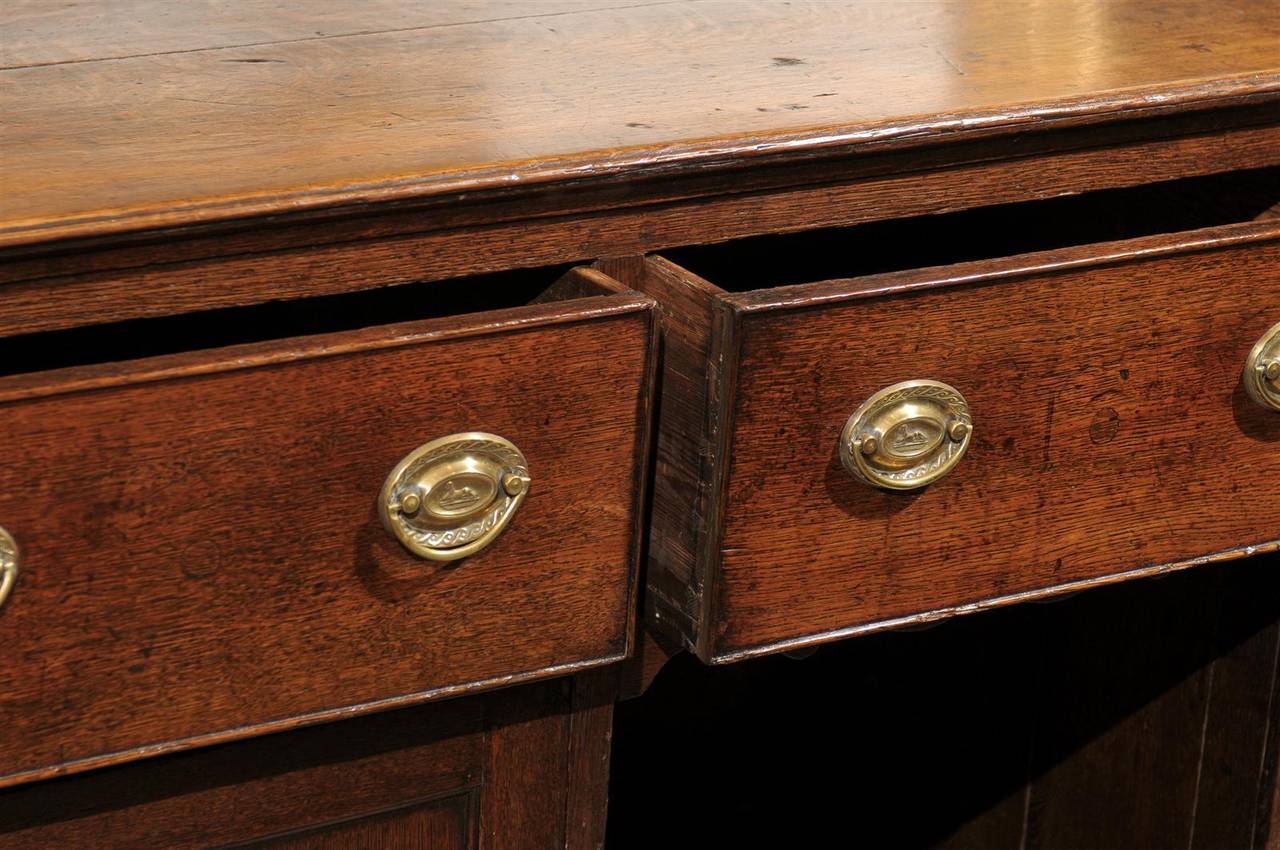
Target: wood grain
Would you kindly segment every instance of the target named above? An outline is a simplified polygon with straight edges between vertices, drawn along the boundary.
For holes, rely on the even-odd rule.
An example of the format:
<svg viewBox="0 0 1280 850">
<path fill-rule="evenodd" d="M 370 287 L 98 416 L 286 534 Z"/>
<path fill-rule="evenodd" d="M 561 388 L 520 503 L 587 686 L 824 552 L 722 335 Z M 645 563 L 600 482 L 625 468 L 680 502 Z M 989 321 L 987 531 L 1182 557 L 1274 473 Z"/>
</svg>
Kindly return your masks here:
<svg viewBox="0 0 1280 850">
<path fill-rule="evenodd" d="M 28 1 L 14 3 L 0 24 L 0 43 L 5 44 L 4 69 L 176 54 L 240 47 L 276 46 L 288 43 L 452 27 L 522 17 L 553 17 L 567 13 L 610 9 L 610 3 L 585 3 L 580 0 L 539 3 L 531 16 L 526 0 L 451 0 L 448 4 L 426 0 L 373 0 L 354 5 L 335 3 L 313 3 L 305 10 L 286 10 L 270 0 L 238 0 L 233 4 L 189 4 L 157 5 L 146 0 L 121 0 L 55 6 Z"/>
<path fill-rule="evenodd" d="M 717 524 L 710 521 L 718 495 L 714 482 L 720 473 L 726 433 L 717 427 L 722 418 L 718 396 L 725 383 L 719 376 L 720 361 L 711 347 L 715 336 L 716 294 L 719 290 L 658 257 L 641 262 L 634 258 L 601 262 L 601 268 L 624 283 L 647 292 L 657 300 L 661 333 L 661 376 L 662 400 L 658 410 L 653 482 L 655 496 L 649 518 L 645 604 L 646 618 L 658 632 L 675 638 L 692 632 L 707 616 L 701 583 L 709 568 L 706 553 L 714 549 Z"/>
<path fill-rule="evenodd" d="M 568 760 L 569 764 L 568 793 L 564 847 L 568 850 L 603 850 L 607 817 L 609 768 L 611 751 L 614 703 L 619 689 L 620 664 L 578 674 L 573 679 L 573 713 L 570 719 Z"/>
<path fill-rule="evenodd" d="M 52 14 L 49 27 L 20 25 L 2 87 L 7 124 L 3 180 L 23 190 L 5 193 L 0 231 L 11 244 L 320 208 L 608 177 L 654 167 L 707 169 L 839 149 L 964 138 L 969 133 L 1012 133 L 1046 122 L 1106 122 L 1147 110 L 1197 109 L 1238 96 L 1275 96 L 1280 90 L 1280 24 L 1267 0 L 1242 0 L 1227 7 L 1183 0 L 1137 0 L 1121 5 L 1084 0 L 1027 7 L 1014 14 L 1001 1 L 764 5 L 741 2 L 567 3 L 554 0 L 496 8 L 492 18 L 467 22 L 467 5 L 431 11 L 417 3 L 390 17 L 393 31 L 380 33 L 379 6 L 369 10 L 368 34 L 328 34 L 330 20 L 347 33 L 354 11 L 321 11 L 315 37 L 293 36 L 312 14 L 283 7 L 258 8 L 260 15 L 178 13 L 144 23 L 154 34 L 154 48 L 122 18 L 123 45 L 114 51 L 100 34 L 84 39 L 76 26 L 106 6 Z M 263 34 L 264 45 L 216 47 L 243 43 L 246 25 Z M 41 12 L 33 1 L 13 13 L 19 22 Z"/>
<path fill-rule="evenodd" d="M 565 682 L 546 682 L 477 697 L 402 710 L 135 763 L 0 791 L 0 847 L 6 850 L 164 848 L 248 847 L 341 850 L 376 847 L 474 848 L 483 828 L 490 830 L 492 842 L 481 846 L 550 847 L 555 842 L 531 843 L 559 833 L 563 825 L 568 747 L 564 733 L 572 707 Z M 524 792 L 538 787 L 550 789 L 548 794 Z"/>
<path fill-rule="evenodd" d="M 546 684 L 538 699 L 510 699 L 496 702 L 492 713 L 494 724 L 489 733 L 485 777 L 487 793 L 481 801 L 477 825 L 479 850 L 536 850 L 564 845 L 567 796 L 570 792 L 568 756 L 570 716 L 564 709 L 554 712 L 548 707 L 571 705 L 572 682 L 563 679 Z"/>
<path fill-rule="evenodd" d="M 0 713 L 11 733 L 0 744 L 3 784 L 564 671 L 623 657 L 630 645 L 652 361 L 650 303 L 635 295 L 597 297 L 313 338 L 0 380 L 0 423 L 9 453 L 0 475 L 0 521 L 23 546 L 23 573 L 0 618 L 0 639 L 13 653 L 0 672 Z M 441 568 L 413 558 L 382 530 L 373 503 L 384 477 L 402 456 L 428 439 L 467 430 L 486 430 L 512 437 L 528 457 L 535 484 L 518 515 L 494 545 L 459 564 Z"/>
<path fill-rule="evenodd" d="M 720 340 L 709 343 L 724 392 L 736 392 L 732 418 L 715 414 L 703 434 L 731 433 L 724 500 L 719 510 L 691 516 L 692 523 L 723 524 L 717 549 L 694 554 L 705 570 L 688 586 L 697 589 L 708 618 L 688 620 L 683 638 L 705 659 L 722 661 L 1015 599 L 1061 587 L 1193 562 L 1210 553 L 1247 554 L 1246 544 L 1274 548 L 1277 489 L 1270 487 L 1280 420 L 1246 402 L 1238 377 L 1247 350 L 1280 313 L 1276 227 L 1264 222 L 940 268 L 718 296 Z M 846 476 L 835 453 L 838 433 L 850 411 L 878 388 L 914 376 L 929 376 L 963 388 L 974 412 L 978 434 L 967 458 L 947 479 L 919 494 L 888 494 L 866 488 Z M 658 477 L 657 499 L 684 499 Z"/>
<path fill-rule="evenodd" d="M 248 225 L 206 226 L 0 252 L 0 336 L 284 299 L 293 299 L 536 265 L 616 256 L 693 243 L 719 242 L 731 238 L 950 211 L 992 203 L 1020 201 L 1188 176 L 1280 164 L 1280 107 L 1229 109 L 1210 112 L 1018 136 L 1017 142 L 952 143 L 933 151 L 861 152 L 839 158 L 720 174 L 684 173 L 592 189 L 568 186 L 502 201 L 473 204 L 468 196 L 439 199 L 427 208 L 387 204 L 358 213 L 301 222 L 285 214 L 272 216 L 271 228 Z"/>
<path fill-rule="evenodd" d="M 8 850 L 47 848 L 201 848 L 256 841 L 302 830 L 311 831 L 424 802 L 437 815 L 463 815 L 463 838 L 473 828 L 473 795 L 484 787 L 485 709 L 479 699 L 395 712 L 137 763 L 0 791 L 0 846 Z M 516 689 L 510 698 L 533 696 L 525 689 Z"/>
<path fill-rule="evenodd" d="M 929 287 L 913 294 L 802 310 L 758 310 L 745 317 L 732 448 L 712 655 L 853 626 L 1002 597 L 1276 540 L 1280 491 L 1269 483 L 1280 476 L 1280 417 L 1246 401 L 1238 378 L 1248 350 L 1280 313 L 1280 232 L 1272 225 L 1244 225 L 1239 247 L 1215 248 L 1213 232 L 1161 250 L 1158 243 L 1121 243 L 1131 260 L 1050 272 L 1037 260 L 992 261 L 990 268 L 952 267 L 944 276 L 978 285 Z M 834 451 L 846 415 L 876 389 L 918 374 L 963 387 L 977 422 L 972 454 L 939 485 L 908 497 L 865 489 L 843 473 Z M 1008 277 L 1009 285 L 980 285 L 987 271 L 1041 268 Z M 872 340 L 870 349 L 846 343 L 855 339 Z"/>
</svg>

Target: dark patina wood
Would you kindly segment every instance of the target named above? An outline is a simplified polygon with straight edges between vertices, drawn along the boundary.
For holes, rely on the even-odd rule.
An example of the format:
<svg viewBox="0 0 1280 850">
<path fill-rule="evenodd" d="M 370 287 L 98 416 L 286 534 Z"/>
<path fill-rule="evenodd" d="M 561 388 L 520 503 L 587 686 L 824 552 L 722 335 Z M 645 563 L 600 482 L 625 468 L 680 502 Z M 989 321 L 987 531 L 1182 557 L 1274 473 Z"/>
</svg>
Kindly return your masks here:
<svg viewBox="0 0 1280 850">
<path fill-rule="evenodd" d="M 607 776 L 607 764 L 570 753 L 569 740 L 596 751 L 608 745 L 607 727 L 571 726 L 568 714 L 579 697 L 572 679 L 519 687 L 504 692 L 392 712 L 3 790 L 0 794 L 0 846 L 10 850 L 83 849 L 247 847 L 312 849 L 389 847 L 567 849 L 582 850 L 594 846 L 569 837 L 568 796 L 597 794 Z"/>
<path fill-rule="evenodd" d="M 0 420 L 10 449 L 0 475 L 0 516 L 23 548 L 23 571 L 0 620 L 0 633 L 13 654 L 0 672 L 0 709 L 10 733 L 0 745 L 5 783 L 573 670 L 623 658 L 630 644 L 652 355 L 650 301 L 634 294 L 591 297 L 403 326 L 0 379 Z M 531 464 L 534 487 L 510 526 L 489 548 L 457 565 L 438 565 L 412 557 L 381 526 L 373 505 L 383 479 L 403 455 L 430 439 L 469 430 L 498 432 L 519 444 Z"/>
<path fill-rule="evenodd" d="M 621 768 L 620 850 L 631 840 L 804 845 L 806 825 L 845 827 L 847 844 L 1033 850 L 1259 850 L 1273 820 L 1278 712 L 1274 583 L 1250 560 L 1187 572 L 1165 598 L 1142 583 L 1045 609 L 1020 606 L 925 634 L 887 635 L 820 651 L 814 663 L 776 657 L 707 672 L 679 649 L 708 660 L 813 653 L 820 642 L 1274 549 L 1279 514 L 1276 418 L 1248 406 L 1231 382 L 1253 337 L 1280 318 L 1275 194 L 1240 218 L 1240 199 L 1275 187 L 1280 164 L 1280 19 L 1272 1 L 10 3 L 0 23 L 0 521 L 25 549 L 16 594 L 0 609 L 0 846 L 600 847 L 615 698 L 652 688 L 674 707 L 655 745 Z M 513 524 L 489 550 L 449 568 L 416 563 L 383 534 L 372 508 L 381 477 L 406 451 L 446 431 L 496 430 L 529 454 L 535 488 Z M 915 497 L 884 496 L 856 485 L 835 460 L 835 433 L 858 401 L 885 383 L 927 371 L 965 390 L 979 435 L 964 463 Z M 648 550 L 644 618 L 654 633 L 635 638 L 638 566 Z M 1018 226 L 1027 202 L 1061 211 L 1046 227 Z M 1152 190 L 1149 211 L 1119 204 L 1117 192 Z M 1188 178 L 1219 182 L 1217 195 L 1185 193 Z M 728 275 L 691 262 L 722 249 Z M 811 744 L 817 768 L 780 757 Z"/>
<path fill-rule="evenodd" d="M 724 292 L 661 259 L 650 261 L 646 287 L 663 301 L 672 279 L 707 301 L 702 372 L 664 385 L 664 395 L 683 391 L 691 412 L 660 425 L 677 431 L 663 442 L 701 447 L 702 475 L 695 481 L 658 473 L 650 583 L 657 624 L 679 635 L 704 658 L 719 661 L 961 612 L 1037 594 L 1249 553 L 1276 545 L 1279 420 L 1246 399 L 1238 379 L 1248 350 L 1280 313 L 1277 228 L 1264 222 L 1000 260 L 736 294 Z M 835 454 L 840 428 L 861 401 L 879 388 L 914 376 L 944 380 L 965 392 L 976 420 L 975 443 L 959 468 L 926 490 L 910 494 L 877 492 L 848 477 Z M 687 523 L 682 550 L 662 549 L 664 499 Z M 683 369 L 667 361 L 664 382 Z"/>
</svg>

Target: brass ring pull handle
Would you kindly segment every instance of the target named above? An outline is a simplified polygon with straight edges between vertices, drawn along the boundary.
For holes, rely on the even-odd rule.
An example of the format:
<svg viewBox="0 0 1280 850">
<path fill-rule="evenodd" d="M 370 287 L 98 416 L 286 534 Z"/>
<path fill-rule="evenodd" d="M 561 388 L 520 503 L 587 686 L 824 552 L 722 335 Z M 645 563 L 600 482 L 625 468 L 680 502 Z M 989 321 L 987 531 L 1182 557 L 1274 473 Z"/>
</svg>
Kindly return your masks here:
<svg viewBox="0 0 1280 850">
<path fill-rule="evenodd" d="M 1280 411 L 1280 324 L 1276 324 L 1268 330 L 1252 349 L 1247 359 L 1243 377 L 1245 388 L 1252 399 L 1261 405 L 1272 410 Z"/>
<path fill-rule="evenodd" d="M 867 399 L 847 421 L 840 437 L 839 453 L 844 467 L 863 483 L 891 490 L 915 490 L 938 480 L 959 462 L 968 448 L 972 434 L 972 424 L 967 403 L 960 392 L 947 384 L 930 380 L 911 380 L 885 387 Z"/>
<path fill-rule="evenodd" d="M 18 547 L 12 536 L 0 526 L 0 608 L 6 602 L 13 588 L 17 578 L 20 560 Z"/>
<path fill-rule="evenodd" d="M 381 490 L 377 508 L 385 528 L 412 553 L 427 560 L 452 561 L 474 554 L 488 545 L 503 531 L 529 491 L 530 479 L 525 457 L 515 445 L 500 436 L 481 432 L 468 432 L 447 436 L 427 443 L 410 453 L 392 470 Z"/>
</svg>

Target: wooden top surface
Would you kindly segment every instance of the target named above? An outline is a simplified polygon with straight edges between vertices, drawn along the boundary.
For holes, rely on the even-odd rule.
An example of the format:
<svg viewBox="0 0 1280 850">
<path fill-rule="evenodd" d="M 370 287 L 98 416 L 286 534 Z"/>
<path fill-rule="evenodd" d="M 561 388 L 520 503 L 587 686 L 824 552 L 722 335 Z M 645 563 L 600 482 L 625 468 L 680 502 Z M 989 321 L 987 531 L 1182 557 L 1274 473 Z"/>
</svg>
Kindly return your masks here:
<svg viewBox="0 0 1280 850">
<path fill-rule="evenodd" d="M 1125 0 L 773 2 L 574 0 L 379 0 L 290 4 L 259 0 L 219 3 L 163 3 L 156 0 L 94 0 L 64 7 L 39 0 L 9 0 L 0 27 L 0 246 L 290 211 L 735 164 L 739 160 L 807 155 L 818 149 L 878 148 L 1051 122 L 1106 121 L 1138 110 L 1194 108 L 1238 97 L 1280 96 L 1280 6 L 1273 0 Z"/>
</svg>

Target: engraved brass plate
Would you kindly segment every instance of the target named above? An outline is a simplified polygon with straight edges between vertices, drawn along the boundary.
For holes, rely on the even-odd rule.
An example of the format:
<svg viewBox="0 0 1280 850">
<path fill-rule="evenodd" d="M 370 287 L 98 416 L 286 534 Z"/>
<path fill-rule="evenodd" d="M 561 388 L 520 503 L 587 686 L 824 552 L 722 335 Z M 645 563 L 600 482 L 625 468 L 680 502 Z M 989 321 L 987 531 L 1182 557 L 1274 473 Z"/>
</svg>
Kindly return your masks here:
<svg viewBox="0 0 1280 850">
<path fill-rule="evenodd" d="M 1270 409 L 1280 411 L 1280 324 L 1275 324 L 1254 346 L 1247 359 L 1243 379 L 1248 394 L 1259 404 Z"/>
<path fill-rule="evenodd" d="M 11 535 L 4 529 L 0 527 L 0 606 L 4 605 L 10 594 L 16 581 L 19 565 L 19 551 L 16 543 Z"/>
<path fill-rule="evenodd" d="M 471 555 L 488 545 L 502 532 L 529 491 L 530 479 L 526 459 L 513 443 L 497 435 L 479 432 L 453 434 L 427 443 L 406 456 L 391 472 L 381 490 L 378 506 L 383 525 L 412 553 L 428 560 L 451 561 Z"/>
<path fill-rule="evenodd" d="M 947 384 L 930 380 L 912 380 L 892 385 L 879 391 L 860 406 L 847 422 L 840 437 L 839 453 L 844 467 L 862 482 L 890 490 L 911 490 L 923 487 L 941 478 L 962 458 L 971 440 L 972 426 L 968 405 L 960 392 Z"/>
</svg>

